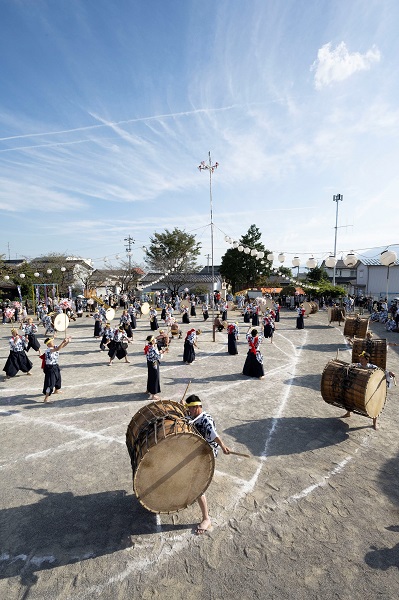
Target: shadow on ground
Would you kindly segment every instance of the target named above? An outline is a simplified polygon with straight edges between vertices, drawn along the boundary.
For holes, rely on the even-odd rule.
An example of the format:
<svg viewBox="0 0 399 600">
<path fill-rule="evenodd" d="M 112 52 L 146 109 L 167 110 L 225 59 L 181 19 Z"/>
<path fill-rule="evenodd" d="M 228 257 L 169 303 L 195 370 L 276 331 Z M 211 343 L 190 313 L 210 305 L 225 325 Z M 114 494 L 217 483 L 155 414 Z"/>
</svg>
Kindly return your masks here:
<svg viewBox="0 0 399 600">
<path fill-rule="evenodd" d="M 22 584 L 31 586 L 37 579 L 35 572 L 81 561 L 115 552 L 132 546 L 131 536 L 156 533 L 156 517 L 141 506 L 133 495 L 129 495 L 123 490 L 110 491 L 82 496 L 75 496 L 70 492 L 54 493 L 44 489 L 31 490 L 40 496 L 39 501 L 34 504 L 0 510 L 0 529 L 2 533 L 2 553 L 0 557 L 0 578 L 20 576 Z M 192 525 L 169 526 L 174 529 L 190 529 Z M 165 525 L 162 530 L 169 527 Z"/>
<path fill-rule="evenodd" d="M 342 443 L 348 438 L 349 425 L 337 418 L 282 417 L 277 419 L 270 418 L 253 421 L 229 428 L 223 431 L 243 445 L 254 455 L 259 457 L 264 452 L 265 442 L 265 437 L 269 439 L 267 450 L 268 456 L 276 456 L 296 454 Z M 279 435 L 269 436 L 272 430 L 278 430 Z"/>
<path fill-rule="evenodd" d="M 379 483 L 384 493 L 398 509 L 399 507 L 399 482 L 398 478 L 399 466 L 399 453 L 396 456 L 386 462 L 379 473 Z M 365 556 L 365 563 L 372 568 L 385 571 L 391 567 L 399 569 L 399 542 L 392 547 L 380 547 L 372 546 L 370 551 Z M 386 526 L 386 530 L 396 534 L 391 541 L 397 540 L 399 535 L 399 525 Z M 396 510 L 396 514 L 399 522 L 399 510 Z"/>
</svg>

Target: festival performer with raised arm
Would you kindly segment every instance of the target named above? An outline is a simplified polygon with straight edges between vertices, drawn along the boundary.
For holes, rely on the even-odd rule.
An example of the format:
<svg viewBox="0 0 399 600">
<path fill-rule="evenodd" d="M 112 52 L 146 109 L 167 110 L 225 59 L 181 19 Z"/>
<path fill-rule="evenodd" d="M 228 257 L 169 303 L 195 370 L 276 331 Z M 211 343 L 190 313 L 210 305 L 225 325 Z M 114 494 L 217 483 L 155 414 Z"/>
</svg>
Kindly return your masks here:
<svg viewBox="0 0 399 600">
<path fill-rule="evenodd" d="M 120 327 L 122 327 L 125 332 L 127 337 L 129 341 L 133 341 L 133 332 L 131 326 L 131 317 L 128 311 L 128 309 L 124 309 L 120 317 Z"/>
<path fill-rule="evenodd" d="M 184 348 L 183 361 L 187 364 L 191 364 L 195 359 L 195 352 L 194 347 L 198 348 L 196 341 L 197 336 L 201 334 L 201 330 L 190 329 L 187 333 L 184 344 Z"/>
<path fill-rule="evenodd" d="M 160 397 L 156 395 L 161 392 L 160 383 L 160 361 L 165 350 L 158 350 L 157 346 L 157 342 L 154 336 L 151 335 L 146 338 L 147 343 L 144 349 L 144 353 L 146 356 L 148 372 L 147 383 L 147 392 L 149 395 L 149 400 L 158 399 Z"/>
<path fill-rule="evenodd" d="M 230 450 L 221 439 L 217 432 L 215 422 L 211 415 L 203 411 L 202 403 L 199 397 L 193 394 L 188 397 L 185 404 L 189 417 L 189 422 L 194 428 L 208 443 L 211 447 L 216 459 L 220 445 L 224 454 L 230 454 Z M 198 536 L 212 529 L 211 521 L 208 511 L 207 499 L 204 493 L 197 499 L 201 510 L 202 520 L 197 526 L 195 532 Z"/>
<path fill-rule="evenodd" d="M 256 327 L 259 326 L 259 306 L 255 304 L 253 304 L 252 307 L 252 327 Z"/>
<path fill-rule="evenodd" d="M 274 325 L 274 320 L 271 311 L 267 308 L 265 314 L 263 318 L 264 334 L 264 338 L 266 338 L 270 339 L 271 343 L 273 343 Z"/>
<path fill-rule="evenodd" d="M 94 320 L 94 332 L 93 334 L 95 338 L 97 338 L 101 337 L 102 325 L 103 321 L 103 317 L 100 312 L 98 308 L 93 314 L 92 317 Z"/>
<path fill-rule="evenodd" d="M 112 338 L 108 345 L 109 350 L 108 353 L 109 359 L 108 366 L 111 366 L 115 356 L 120 360 L 124 358 L 126 363 L 130 362 L 127 358 L 127 354 L 128 340 L 125 332 L 122 326 L 113 330 L 112 334 Z"/>
<path fill-rule="evenodd" d="M 38 330 L 37 325 L 34 324 L 32 317 L 29 317 L 26 323 L 21 323 L 21 327 L 23 334 L 27 340 L 28 344 L 27 345 L 26 351 L 29 352 L 29 349 L 32 348 L 39 353 L 40 348 L 40 344 L 36 336 Z"/>
<path fill-rule="evenodd" d="M 19 335 L 17 328 L 12 328 L 11 331 L 12 337 L 9 338 L 9 342 L 10 352 L 4 367 L 3 370 L 6 374 L 5 379 L 13 378 L 20 370 L 28 375 L 31 375 L 30 371 L 33 366 L 25 351 L 28 344 L 27 338 Z"/>
<path fill-rule="evenodd" d="M 43 393 L 45 397 L 43 401 L 45 403 L 51 402 L 50 397 L 52 393 L 56 394 L 61 393 L 61 372 L 58 363 L 59 357 L 59 353 L 71 340 L 71 338 L 66 338 L 56 347 L 54 343 L 54 338 L 46 338 L 44 341 L 47 347 L 44 353 L 41 357 L 43 362 L 42 367 L 44 371 L 44 380 Z"/>
<path fill-rule="evenodd" d="M 260 379 L 264 379 L 263 357 L 259 349 L 261 343 L 263 339 L 262 334 L 259 334 L 257 330 L 250 327 L 246 335 L 249 348 L 243 370 L 243 374 L 250 377 L 256 377 Z"/>
<path fill-rule="evenodd" d="M 359 363 L 354 363 L 351 365 L 364 369 L 369 369 L 373 370 L 378 369 L 378 366 L 374 364 L 369 362 L 370 358 L 370 354 L 364 351 L 359 355 Z M 395 378 L 395 374 L 391 371 L 386 370 L 385 372 L 387 383 L 390 377 Z M 377 421 L 377 417 L 373 417 L 373 427 L 375 430 L 378 429 Z M 351 411 L 347 411 L 341 418 L 349 418 L 351 415 Z"/>
<path fill-rule="evenodd" d="M 239 335 L 239 330 L 238 323 L 232 323 L 230 324 L 229 324 L 227 329 L 228 337 L 228 353 L 231 355 L 237 355 L 238 353 L 237 346 L 237 342 Z"/>
</svg>

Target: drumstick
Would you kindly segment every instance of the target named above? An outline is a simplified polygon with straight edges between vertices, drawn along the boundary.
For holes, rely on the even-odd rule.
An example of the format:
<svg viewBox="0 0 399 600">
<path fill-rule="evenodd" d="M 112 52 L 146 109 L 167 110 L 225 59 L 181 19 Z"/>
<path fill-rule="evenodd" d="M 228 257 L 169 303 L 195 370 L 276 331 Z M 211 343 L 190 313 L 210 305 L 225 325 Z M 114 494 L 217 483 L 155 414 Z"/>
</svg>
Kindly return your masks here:
<svg viewBox="0 0 399 600">
<path fill-rule="evenodd" d="M 183 402 L 189 387 L 191 383 L 191 380 L 190 380 L 187 385 L 185 391 L 181 400 L 180 403 L 183 404 Z"/>
<path fill-rule="evenodd" d="M 233 451 L 230 450 L 229 454 L 235 455 L 247 458 L 250 458 L 251 456 L 247 454 L 243 453 L 241 453 Z"/>
</svg>

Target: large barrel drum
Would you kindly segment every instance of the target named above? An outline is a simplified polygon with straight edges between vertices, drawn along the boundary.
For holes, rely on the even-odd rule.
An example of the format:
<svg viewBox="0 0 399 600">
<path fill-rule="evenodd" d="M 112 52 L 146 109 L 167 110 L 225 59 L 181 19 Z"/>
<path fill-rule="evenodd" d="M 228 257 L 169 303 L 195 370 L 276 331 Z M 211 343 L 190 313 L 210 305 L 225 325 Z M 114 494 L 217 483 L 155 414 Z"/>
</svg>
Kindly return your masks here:
<svg viewBox="0 0 399 600">
<path fill-rule="evenodd" d="M 387 386 L 385 372 L 379 368 L 375 369 L 368 369 L 362 368 L 337 360 L 331 360 L 326 366 L 322 374 L 321 387 L 321 394 L 325 402 L 371 418 L 376 418 L 382 411 L 385 405 L 387 392 Z"/>
<path fill-rule="evenodd" d="M 318 310 L 318 304 L 312 301 L 306 301 L 302 303 L 305 310 L 305 315 L 307 316 L 311 314 L 315 314 Z"/>
<path fill-rule="evenodd" d="M 214 470 L 214 457 L 212 449 L 205 439 L 198 435 L 188 422 L 182 405 L 172 401 L 158 401 L 146 405 L 133 416 L 127 430 L 126 441 L 133 472 L 133 489 L 138 500 L 146 508 L 155 513 L 164 513 L 175 512 L 190 505 L 205 492 L 212 479 Z"/>
<path fill-rule="evenodd" d="M 352 351 L 352 362 L 354 363 L 359 362 L 359 356 L 362 352 L 366 352 L 370 354 L 370 360 L 369 362 L 376 365 L 385 371 L 386 370 L 387 354 L 387 340 L 385 339 L 372 340 L 357 338 L 355 338 L 353 342 Z"/>
<path fill-rule="evenodd" d="M 369 317 L 362 317 L 358 315 L 351 315 L 346 317 L 344 331 L 344 335 L 348 337 L 354 337 L 365 338 L 367 333 L 369 321 Z"/>
<path fill-rule="evenodd" d="M 345 310 L 344 308 L 336 307 L 329 307 L 328 310 L 328 319 L 329 323 L 333 322 L 337 322 L 341 323 L 341 322 L 345 321 Z"/>
</svg>

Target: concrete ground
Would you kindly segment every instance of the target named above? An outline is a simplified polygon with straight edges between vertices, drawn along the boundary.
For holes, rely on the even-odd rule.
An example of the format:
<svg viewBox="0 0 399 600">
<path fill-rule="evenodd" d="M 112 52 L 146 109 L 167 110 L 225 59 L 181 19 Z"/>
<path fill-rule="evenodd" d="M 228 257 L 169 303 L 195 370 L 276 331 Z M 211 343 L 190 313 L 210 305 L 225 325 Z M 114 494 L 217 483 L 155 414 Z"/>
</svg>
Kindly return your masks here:
<svg viewBox="0 0 399 600">
<path fill-rule="evenodd" d="M 161 366 L 162 399 L 180 400 L 190 380 L 190 393 L 197 393 L 214 417 L 222 440 L 235 451 L 250 454 L 249 458 L 220 454 L 207 495 L 214 531 L 196 537 L 192 531 L 201 518 L 197 504 L 172 515 L 156 515 L 143 508 L 133 495 L 131 466 L 124 438 L 131 417 L 148 401 L 145 394 L 147 370 L 143 350 L 145 337 L 150 333 L 148 317 L 141 319 L 129 350 L 130 365 L 117 361 L 110 368 L 93 335 L 93 321 L 85 317 L 71 324 L 72 343 L 60 354 L 64 393 L 51 405 L 42 404 L 43 375 L 38 357 L 34 355 L 32 377 L 21 375 L 1 383 L 0 432 L 0 598 L 5 600 L 140 599 L 186 600 L 213 599 L 397 599 L 399 595 L 399 445 L 397 428 L 399 409 L 397 388 L 390 389 L 378 432 L 371 428 L 371 419 L 357 415 L 341 420 L 343 410 L 324 403 L 320 394 L 321 374 L 326 363 L 337 356 L 351 362 L 341 328 L 328 326 L 325 311 L 306 318 L 304 330 L 295 330 L 295 313 L 284 311 L 272 344 L 266 339 L 262 346 L 266 376 L 264 380 L 251 380 L 241 375 L 247 349 L 241 316 L 234 312 L 228 317 L 240 322 L 239 356 L 227 355 L 227 334 L 219 333 L 213 343 L 210 324 L 197 317 L 192 321 L 205 332 L 198 339 L 197 359 L 190 367 L 182 363 L 183 340 L 174 340 Z M 0 362 L 4 365 L 8 352 L 9 325 L 0 326 Z M 398 348 L 389 348 L 388 367 L 399 374 Z M 399 334 L 388 333 L 379 324 L 371 326 L 377 336 L 399 341 Z"/>
</svg>

